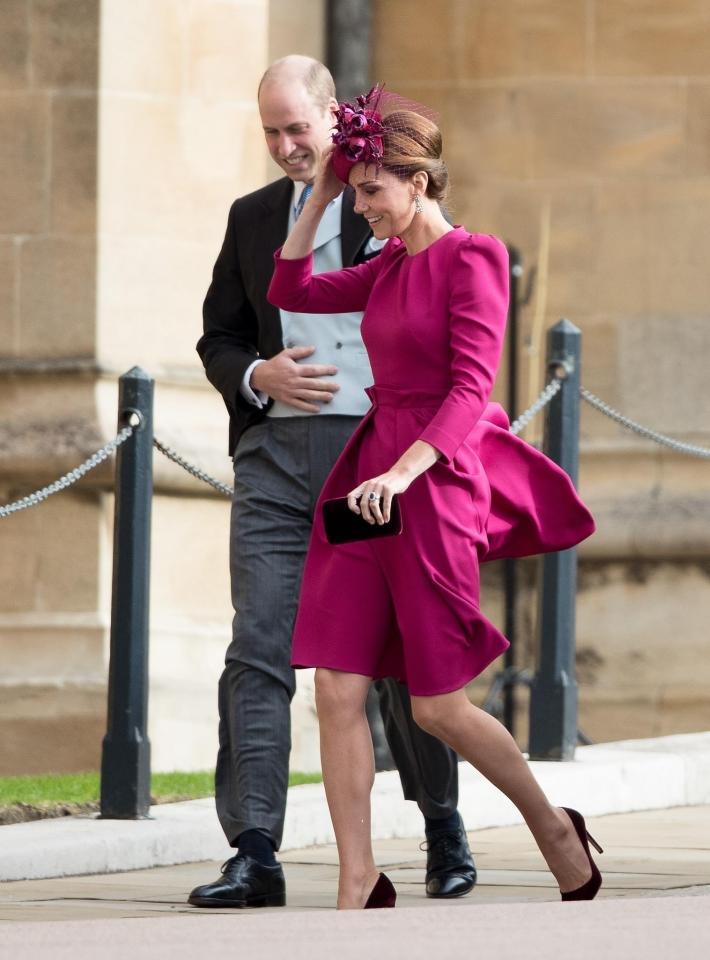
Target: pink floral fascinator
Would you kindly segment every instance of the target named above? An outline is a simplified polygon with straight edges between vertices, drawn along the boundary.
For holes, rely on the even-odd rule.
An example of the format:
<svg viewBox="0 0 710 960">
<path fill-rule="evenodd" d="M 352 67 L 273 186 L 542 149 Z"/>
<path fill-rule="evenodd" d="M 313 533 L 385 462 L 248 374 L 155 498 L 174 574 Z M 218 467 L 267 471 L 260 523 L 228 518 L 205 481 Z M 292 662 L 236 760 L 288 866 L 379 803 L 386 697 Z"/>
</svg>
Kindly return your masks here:
<svg viewBox="0 0 710 960">
<path fill-rule="evenodd" d="M 351 169 L 358 163 L 374 164 L 379 167 L 383 163 L 384 140 L 388 127 L 395 125 L 387 122 L 387 118 L 395 119 L 394 114 L 403 111 L 415 112 L 436 122 L 436 115 L 426 107 L 393 93 L 383 91 L 383 84 L 377 84 L 366 94 L 358 96 L 354 102 L 343 102 L 339 104 L 332 140 L 336 147 L 332 156 L 332 166 L 337 177 L 344 183 L 348 183 Z"/>
<path fill-rule="evenodd" d="M 382 116 L 377 109 L 382 91 L 381 85 L 376 85 L 365 95 L 359 95 L 354 103 L 346 102 L 340 103 L 336 116 L 335 130 L 331 138 L 336 146 L 333 154 L 332 163 L 333 169 L 339 179 L 347 184 L 351 168 L 361 162 L 381 165 L 383 152 L 383 138 Z"/>
</svg>

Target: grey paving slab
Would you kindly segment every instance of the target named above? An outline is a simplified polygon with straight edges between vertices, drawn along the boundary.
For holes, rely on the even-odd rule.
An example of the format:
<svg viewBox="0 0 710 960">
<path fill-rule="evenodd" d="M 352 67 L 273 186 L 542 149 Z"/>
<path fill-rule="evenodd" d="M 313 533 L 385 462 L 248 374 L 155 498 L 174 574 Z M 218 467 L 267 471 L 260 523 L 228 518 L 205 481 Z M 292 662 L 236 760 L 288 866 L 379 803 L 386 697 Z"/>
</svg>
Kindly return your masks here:
<svg viewBox="0 0 710 960">
<path fill-rule="evenodd" d="M 284 853 L 282 858 L 287 877 L 288 905 L 284 910 L 235 911 L 205 911 L 192 908 L 184 902 L 191 887 L 218 876 L 220 861 L 210 861 L 104 875 L 16 881 L 0 884 L 0 944 L 14 924 L 101 920 L 173 918 L 198 918 L 212 925 L 220 914 L 243 918 L 258 913 L 266 924 L 279 913 L 316 915 L 322 910 L 333 912 L 337 882 L 337 854 L 332 844 Z M 702 896 L 710 893 L 710 805 L 600 817 L 588 821 L 591 830 L 606 849 L 599 861 L 605 880 L 601 899 L 667 898 L 677 896 Z M 419 848 L 419 838 L 377 841 L 376 856 L 398 888 L 398 909 L 434 915 L 439 910 L 459 911 L 488 904 L 559 903 L 557 889 L 525 827 L 517 826 L 475 831 L 469 835 L 479 869 L 479 881 L 472 895 L 449 903 L 427 899 L 424 894 L 425 853 Z"/>
<path fill-rule="evenodd" d="M 295 912 L 262 910 L 247 913 L 80 921 L 8 924 L 2 931 L 4 951 L 15 960 L 32 960 L 49 957 L 53 960 L 82 960 L 99 956 L 104 960 L 192 960 L 196 957 L 229 956 L 297 960 L 358 960 L 383 957 L 412 960 L 431 960 L 432 956 L 444 956 L 453 960 L 470 956 L 500 960 L 550 960 L 553 956 L 581 960 L 662 960 L 710 956 L 710 927 L 707 922 L 710 897 L 605 899 L 589 903 L 481 903 L 471 898 L 433 910 L 416 907 L 408 910 L 346 911 L 319 910 Z"/>
</svg>

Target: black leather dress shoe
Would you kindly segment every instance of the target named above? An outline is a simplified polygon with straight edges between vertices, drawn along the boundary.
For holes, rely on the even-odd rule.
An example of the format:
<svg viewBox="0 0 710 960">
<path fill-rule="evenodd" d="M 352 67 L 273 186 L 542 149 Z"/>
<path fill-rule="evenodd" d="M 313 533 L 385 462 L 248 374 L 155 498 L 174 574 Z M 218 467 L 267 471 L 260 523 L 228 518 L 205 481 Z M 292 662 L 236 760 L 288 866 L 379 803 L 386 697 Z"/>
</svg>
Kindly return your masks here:
<svg viewBox="0 0 710 960">
<path fill-rule="evenodd" d="M 454 831 L 445 830 L 427 832 L 426 837 L 427 864 L 426 877 L 426 896 L 433 898 L 451 898 L 463 896 L 472 890 L 476 882 L 477 873 L 462 822 L 460 828 Z"/>
<path fill-rule="evenodd" d="M 286 906 L 285 879 L 281 864 L 265 866 L 246 854 L 238 854 L 225 862 L 221 869 L 222 877 L 212 883 L 196 887 L 189 896 L 188 903 L 197 907 L 232 908 L 275 906 Z"/>
</svg>

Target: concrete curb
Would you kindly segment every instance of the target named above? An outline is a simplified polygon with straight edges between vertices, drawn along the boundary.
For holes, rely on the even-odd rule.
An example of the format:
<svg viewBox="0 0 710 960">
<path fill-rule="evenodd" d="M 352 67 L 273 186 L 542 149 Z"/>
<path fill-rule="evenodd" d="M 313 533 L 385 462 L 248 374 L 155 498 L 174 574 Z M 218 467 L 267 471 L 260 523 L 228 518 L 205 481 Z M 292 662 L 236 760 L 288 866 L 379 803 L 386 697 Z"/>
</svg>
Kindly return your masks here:
<svg viewBox="0 0 710 960">
<path fill-rule="evenodd" d="M 214 859 L 225 859 L 231 855 L 216 818 L 212 798 L 151 807 L 152 819 L 140 821 L 111 821 L 82 816 L 0 826 L 0 881 L 114 872 Z M 580 808 L 588 816 L 710 803 L 710 732 L 645 740 L 628 741 L 578 748 L 574 763 L 531 762 L 536 777 L 553 802 Z M 334 842 L 322 784 L 293 787 L 289 794 L 283 850 Z M 469 831 L 521 822 L 515 807 L 468 764 L 460 764 L 460 810 Z M 415 804 L 403 800 L 397 772 L 378 773 L 373 794 L 373 835 L 378 839 L 422 835 L 422 818 Z"/>
</svg>

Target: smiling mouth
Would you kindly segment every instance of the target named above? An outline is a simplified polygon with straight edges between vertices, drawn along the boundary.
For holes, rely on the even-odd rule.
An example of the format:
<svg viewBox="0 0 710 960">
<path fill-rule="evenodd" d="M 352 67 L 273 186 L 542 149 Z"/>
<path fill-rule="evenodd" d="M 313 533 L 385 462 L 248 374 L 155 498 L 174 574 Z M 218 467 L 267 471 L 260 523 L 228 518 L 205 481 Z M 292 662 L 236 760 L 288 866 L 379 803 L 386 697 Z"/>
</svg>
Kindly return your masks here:
<svg viewBox="0 0 710 960">
<path fill-rule="evenodd" d="M 372 225 L 382 220 L 382 216 L 378 216 L 376 217 L 370 218 L 366 218 L 368 224 Z"/>
<path fill-rule="evenodd" d="M 284 158 L 284 162 L 290 165 L 297 165 L 303 162 L 308 158 L 306 154 L 298 156 L 289 158 Z"/>
</svg>

